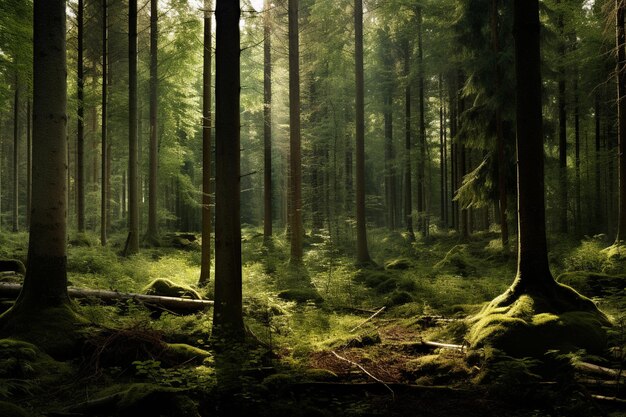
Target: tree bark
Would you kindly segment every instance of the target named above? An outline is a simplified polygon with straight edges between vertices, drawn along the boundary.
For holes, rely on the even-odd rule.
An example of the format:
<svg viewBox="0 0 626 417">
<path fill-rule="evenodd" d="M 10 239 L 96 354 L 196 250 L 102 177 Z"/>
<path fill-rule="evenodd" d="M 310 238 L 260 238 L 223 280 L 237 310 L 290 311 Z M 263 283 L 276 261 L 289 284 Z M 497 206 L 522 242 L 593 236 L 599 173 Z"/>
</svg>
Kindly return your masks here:
<svg viewBox="0 0 626 417">
<path fill-rule="evenodd" d="M 109 180 L 109 154 L 107 133 L 108 101 L 108 13 L 107 0 L 102 0 L 102 92 L 101 97 L 102 101 L 101 128 L 101 206 L 100 210 L 101 214 L 100 223 L 100 239 L 102 247 L 107 244 L 108 230 L 108 218 L 109 212 L 108 208 L 109 200 L 109 192 L 108 188 Z"/>
<path fill-rule="evenodd" d="M 211 16 L 212 0 L 204 0 L 204 40 L 203 63 L 203 87 L 202 130 L 203 137 L 202 150 L 203 171 L 202 176 L 202 239 L 201 270 L 199 282 L 199 286 L 206 286 L 210 280 L 211 256 L 211 233 L 212 229 L 211 190 L 212 152 L 212 121 L 211 112 L 212 100 L 211 81 L 212 53 L 211 24 Z"/>
<path fill-rule="evenodd" d="M 272 206 L 273 197 L 272 192 L 272 67 L 271 44 L 271 0 L 265 0 L 264 3 L 264 105 L 264 224 L 264 243 L 266 246 L 271 244 L 272 234 L 272 223 L 273 219 Z"/>
<path fill-rule="evenodd" d="M 616 73 L 617 75 L 617 109 L 618 141 L 618 177 L 619 189 L 618 224 L 615 244 L 621 244 L 626 238 L 626 67 L 626 36 L 624 26 L 624 4 L 623 0 L 616 0 L 616 37 L 617 59 Z"/>
<path fill-rule="evenodd" d="M 27 229 L 30 229 L 30 225 L 32 204 L 32 123 L 32 115 L 31 100 L 28 98 L 27 103 L 26 119 L 27 117 L 27 129 L 26 138 L 27 142 L 26 157 L 27 164 L 26 193 L 26 225 Z"/>
<path fill-rule="evenodd" d="M 564 24 L 562 11 L 559 11 L 557 23 L 560 38 L 559 42 L 558 51 L 560 61 L 558 65 L 558 94 L 557 101 L 559 120 L 559 191 L 560 205 L 559 226 L 560 232 L 567 233 L 568 229 L 568 185 L 567 162 L 567 130 L 566 126 L 567 122 L 566 103 L 566 98 L 565 63 Z M 557 0 L 557 4 L 560 4 L 560 0 Z"/>
<path fill-rule="evenodd" d="M 522 291 L 539 287 L 545 287 L 554 283 L 548 264 L 545 225 L 544 176 L 544 153 L 543 146 L 540 59 L 540 29 L 538 0 L 515 0 L 514 5 L 515 71 L 517 81 L 516 86 L 517 103 L 516 108 L 516 127 L 518 163 L 517 170 L 518 196 L 518 255 L 517 276 L 513 287 Z"/>
<path fill-rule="evenodd" d="M 426 178 L 425 174 L 426 158 L 426 145 L 425 102 L 423 59 L 423 51 L 422 28 L 423 21 L 422 16 L 422 10 L 419 6 L 416 11 L 418 38 L 418 69 L 419 73 L 418 78 L 419 110 L 419 127 L 420 131 L 419 138 L 419 155 L 417 167 L 417 199 L 418 227 L 424 237 L 428 237 L 429 231 L 429 226 L 428 215 L 426 209 Z"/>
<path fill-rule="evenodd" d="M 150 116 L 149 172 L 148 211 L 148 223 L 147 238 L 148 242 L 157 242 L 159 237 L 157 210 L 158 184 L 158 0 L 150 0 L 151 9 L 150 14 Z"/>
<path fill-rule="evenodd" d="M 130 0 L 129 3 L 129 158 L 128 181 L 128 220 L 129 242 L 127 255 L 135 254 L 139 252 L 139 202 L 138 177 L 138 112 L 137 89 L 137 0 Z"/>
<path fill-rule="evenodd" d="M 240 63 L 239 2 L 228 0 L 217 0 L 216 15 L 216 192 L 216 231 L 215 252 L 216 259 L 215 282 L 215 303 L 213 319 L 213 337 L 217 340 L 224 338 L 230 341 L 242 341 L 245 334 L 242 311 L 241 231 L 240 223 Z"/>
<path fill-rule="evenodd" d="M 300 88 L 298 14 L 299 16 L 299 0 L 289 0 L 288 5 L 289 47 L 289 97 L 290 129 L 290 198 L 291 202 L 290 213 L 290 247 L 291 263 L 298 264 L 302 263 L 303 250 L 302 246 L 303 232 L 302 216 L 301 143 L 300 120 Z"/>
<path fill-rule="evenodd" d="M 67 192 L 66 184 L 67 164 L 66 134 L 67 120 L 66 106 L 67 100 L 66 69 L 66 0 L 34 0 L 33 126 L 33 195 L 27 267 L 23 288 L 12 311 L 34 312 L 46 308 L 68 303 L 67 284 L 66 226 Z"/>
<path fill-rule="evenodd" d="M 404 74 L 406 78 L 405 95 L 405 161 L 404 184 L 404 213 L 408 238 L 411 242 L 415 241 L 415 236 L 413 228 L 412 211 L 411 156 L 411 149 L 412 145 L 411 134 L 411 107 L 410 72 L 410 50 L 408 40 L 404 40 L 403 50 L 404 54 Z"/>
<path fill-rule="evenodd" d="M 12 187 L 12 232 L 19 232 L 19 149 L 19 107 L 20 103 L 19 84 L 19 78 L 16 71 L 15 82 L 15 86 L 13 108 L 13 141 L 12 178 L 13 182 Z"/>
<path fill-rule="evenodd" d="M 77 51 L 78 55 L 77 60 L 77 100 L 78 104 L 77 115 L 77 131 L 76 154 L 76 187 L 77 209 L 77 225 L 79 234 L 85 232 L 85 178 L 84 155 L 84 67 L 83 53 L 84 51 L 83 45 L 84 41 L 84 0 L 78 0 L 77 21 L 78 29 L 77 38 L 78 46 Z"/>
<path fill-rule="evenodd" d="M 356 141 L 355 145 L 356 157 L 356 217 L 357 239 L 357 264 L 367 264 L 371 262 L 367 244 L 366 220 L 365 205 L 365 127 L 364 104 L 363 32 L 363 0 L 355 0 L 354 5 L 355 33 L 355 63 L 356 97 Z"/>
</svg>

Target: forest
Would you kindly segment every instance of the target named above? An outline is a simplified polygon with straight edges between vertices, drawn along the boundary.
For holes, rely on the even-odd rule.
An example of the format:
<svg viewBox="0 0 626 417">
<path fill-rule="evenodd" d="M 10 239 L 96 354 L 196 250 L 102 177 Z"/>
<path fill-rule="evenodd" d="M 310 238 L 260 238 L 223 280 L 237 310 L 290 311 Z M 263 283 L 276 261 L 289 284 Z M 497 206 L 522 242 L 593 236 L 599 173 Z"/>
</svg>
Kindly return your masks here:
<svg viewBox="0 0 626 417">
<path fill-rule="evenodd" d="M 620 417 L 626 411 L 626 0 L 0 0 L 0 417 L 160 416 L 169 417 L 250 416 L 294 417 L 367 416 Z"/>
</svg>

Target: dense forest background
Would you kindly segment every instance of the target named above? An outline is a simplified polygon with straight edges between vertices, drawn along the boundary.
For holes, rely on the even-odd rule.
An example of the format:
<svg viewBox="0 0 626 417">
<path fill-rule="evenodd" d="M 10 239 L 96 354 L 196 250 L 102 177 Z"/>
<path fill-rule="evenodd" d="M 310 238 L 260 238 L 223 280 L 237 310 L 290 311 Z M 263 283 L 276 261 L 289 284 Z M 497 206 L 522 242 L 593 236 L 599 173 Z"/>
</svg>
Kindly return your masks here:
<svg viewBox="0 0 626 417">
<path fill-rule="evenodd" d="M 626 35 L 623 0 L 387 0 L 242 0 L 0 0 L 0 258 L 0 416 L 208 415 L 413 415 L 417 406 L 427 415 L 559 416 L 620 415 L 624 409 L 626 233 Z"/>
</svg>

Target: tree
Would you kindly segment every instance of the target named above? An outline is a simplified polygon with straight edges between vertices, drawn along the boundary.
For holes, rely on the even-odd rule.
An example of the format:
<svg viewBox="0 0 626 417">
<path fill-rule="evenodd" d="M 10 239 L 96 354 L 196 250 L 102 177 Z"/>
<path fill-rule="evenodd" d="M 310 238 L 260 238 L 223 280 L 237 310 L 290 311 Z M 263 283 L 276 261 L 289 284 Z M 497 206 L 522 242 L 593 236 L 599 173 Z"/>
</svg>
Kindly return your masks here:
<svg viewBox="0 0 626 417">
<path fill-rule="evenodd" d="M 356 216 L 357 238 L 357 264 L 367 264 L 371 262 L 367 244 L 365 205 L 365 139 L 364 91 L 363 48 L 363 7 L 362 0 L 355 0 L 354 5 L 355 31 L 355 67 L 356 89 Z"/>
<path fill-rule="evenodd" d="M 19 169 L 19 138 L 20 134 L 19 129 L 20 88 L 19 84 L 18 67 L 16 64 L 15 69 L 16 70 L 15 79 L 13 109 L 13 152 L 12 165 L 13 171 L 12 180 L 13 178 L 12 195 L 13 199 L 12 204 L 12 232 L 19 232 Z"/>
<path fill-rule="evenodd" d="M 299 0 L 289 0 L 288 4 L 289 62 L 289 112 L 290 134 L 290 155 L 289 160 L 290 170 L 290 210 L 289 217 L 291 249 L 291 263 L 297 265 L 302 263 L 303 250 L 302 245 L 303 234 L 302 213 L 301 133 L 300 128 L 300 80 L 299 57 L 299 26 L 298 22 L 299 10 Z"/>
<path fill-rule="evenodd" d="M 157 137 L 158 122 L 157 118 L 158 112 L 158 0 L 150 0 L 151 9 L 150 16 L 150 123 L 149 167 L 148 216 L 148 228 L 146 237 L 148 241 L 153 243 L 157 242 L 159 233 L 158 228 L 157 207 L 158 183 L 158 135 Z"/>
<path fill-rule="evenodd" d="M 623 0 L 616 0 L 616 37 L 617 59 L 616 67 L 617 81 L 617 127 L 618 149 L 618 176 L 619 180 L 618 221 L 617 233 L 615 243 L 617 245 L 621 245 L 626 238 L 626 130 L 626 70 L 624 67 L 626 64 L 626 32 L 624 28 L 624 20 L 625 8 Z"/>
<path fill-rule="evenodd" d="M 211 254 L 211 240 L 212 218 L 211 202 L 212 138 L 211 131 L 212 127 L 211 108 L 211 71 L 212 61 L 211 56 L 212 52 L 211 29 L 211 14 L 212 0 L 204 0 L 204 37 L 203 60 L 203 97 L 202 120 L 202 168 L 203 172 L 202 177 L 202 250 L 201 273 L 198 285 L 203 286 L 207 285 L 210 280 Z"/>
<path fill-rule="evenodd" d="M 559 40 L 558 51 L 559 58 L 558 71 L 558 100 L 559 138 L 559 176 L 560 218 L 559 228 L 561 232 L 566 233 L 568 230 L 568 185 L 567 162 L 567 123 L 566 100 L 566 92 L 565 57 L 564 14 L 562 10 L 558 10 L 557 24 Z M 557 0 L 557 5 L 560 5 L 561 1 Z"/>
<path fill-rule="evenodd" d="M 213 319 L 213 335 L 216 339 L 225 338 L 232 341 L 242 341 L 245 335 L 242 308 L 242 286 L 240 198 L 240 61 L 239 2 L 230 0 L 216 0 L 216 121 L 216 205 L 215 246 L 215 299 Z"/>
<path fill-rule="evenodd" d="M 84 46 L 84 0 L 78 0 L 77 21 L 78 32 L 77 37 L 77 51 L 78 55 L 77 62 L 77 100 L 78 104 L 77 113 L 77 131 L 76 154 L 76 187 L 77 209 L 77 224 L 79 234 L 85 232 L 85 179 L 84 156 L 84 62 L 83 58 Z"/>
<path fill-rule="evenodd" d="M 108 36 L 108 15 L 107 0 L 102 0 L 102 92 L 101 96 L 102 102 L 101 127 L 101 184 L 100 235 L 101 245 L 105 246 L 107 242 L 109 213 L 108 207 L 109 197 L 109 179 L 110 171 L 108 166 L 109 161 L 107 129 L 108 105 Z"/>
<path fill-rule="evenodd" d="M 33 149 L 33 192 L 27 268 L 23 287 L 13 307 L 0 317 L 0 328 L 3 335 L 17 336 L 33 342 L 50 353 L 66 353 L 67 344 L 75 340 L 78 318 L 71 308 L 67 290 L 67 223 L 66 218 L 67 200 L 66 175 L 67 171 L 66 158 L 67 99 L 66 82 L 66 0 L 35 0 L 34 4 Z"/>
<path fill-rule="evenodd" d="M 128 179 L 128 215 L 128 227 L 129 233 L 125 252 L 128 255 L 139 253 L 139 207 L 138 172 L 138 113 L 137 90 L 137 0 L 129 0 L 129 7 L 129 76 L 129 156 Z"/>
<path fill-rule="evenodd" d="M 405 93 L 405 150 L 404 189 L 404 210 L 406 229 L 408 236 L 410 242 L 415 241 L 412 218 L 412 205 L 411 164 L 411 149 L 412 145 L 411 134 L 411 91 L 409 78 L 410 74 L 410 59 L 411 57 L 409 43 L 405 38 L 403 47 L 404 57 L 404 74 L 406 78 Z"/>
<path fill-rule="evenodd" d="M 271 20 L 270 9 L 271 5 L 270 0 L 265 0 L 263 12 L 264 18 L 264 118 L 264 218 L 263 222 L 264 226 L 264 244 L 269 246 L 272 236 L 272 146 L 272 77 L 271 38 Z"/>
</svg>

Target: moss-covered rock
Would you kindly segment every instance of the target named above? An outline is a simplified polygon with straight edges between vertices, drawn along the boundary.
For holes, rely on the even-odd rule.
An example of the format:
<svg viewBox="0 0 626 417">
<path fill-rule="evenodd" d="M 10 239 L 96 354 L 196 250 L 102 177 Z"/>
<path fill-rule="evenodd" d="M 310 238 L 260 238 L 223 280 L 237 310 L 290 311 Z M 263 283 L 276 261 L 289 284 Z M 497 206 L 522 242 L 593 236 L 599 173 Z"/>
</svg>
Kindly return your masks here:
<svg viewBox="0 0 626 417">
<path fill-rule="evenodd" d="M 408 379 L 413 379 L 416 383 L 428 385 L 433 384 L 442 384 L 468 377 L 472 373 L 463 357 L 438 355 L 427 355 L 408 361 L 403 372 Z"/>
<path fill-rule="evenodd" d="M 409 258 L 401 257 L 403 258 L 398 258 L 390 260 L 385 263 L 385 269 L 392 270 L 406 270 L 412 267 L 413 266 L 413 262 Z"/>
<path fill-rule="evenodd" d="M 595 354 L 603 353 L 607 342 L 605 327 L 611 325 L 605 315 L 599 311 L 593 302 L 566 286 L 556 284 L 544 293 L 524 293 L 512 297 L 510 293 L 506 293 L 494 300 L 470 320 L 471 326 L 467 339 L 473 348 L 488 346 L 501 350 L 512 356 L 519 357 L 530 356 L 539 357 L 549 350 L 558 350 L 564 352 L 570 352 L 582 349 Z"/>
<path fill-rule="evenodd" d="M 387 298 L 386 306 L 394 306 L 401 305 L 413 302 L 414 300 L 413 296 L 406 291 L 397 290 L 393 292 Z"/>
<path fill-rule="evenodd" d="M 378 284 L 375 288 L 376 293 L 381 294 L 385 294 L 390 293 L 397 289 L 399 280 L 395 277 L 392 277 L 388 278 L 384 281 Z"/>
<path fill-rule="evenodd" d="M 354 277 L 354 281 L 362 284 L 369 288 L 374 288 L 391 277 L 391 275 L 384 271 L 380 271 L 369 269 L 364 268 L 357 271 Z"/>
<path fill-rule="evenodd" d="M 462 245 L 457 245 L 448 251 L 442 260 L 437 263 L 433 266 L 433 270 L 439 273 L 448 273 L 465 277 L 475 275 L 478 270 L 472 261 L 468 249 L 468 245 L 464 244 Z"/>
<path fill-rule="evenodd" d="M 145 287 L 143 291 L 145 294 L 152 295 L 198 299 L 202 298 L 199 293 L 190 287 L 183 285 L 177 284 L 170 280 L 162 278 L 157 278 Z"/>
<path fill-rule="evenodd" d="M 186 364 L 191 363 L 200 364 L 206 359 L 212 357 L 211 353 L 207 351 L 187 344 L 179 343 L 171 343 L 166 345 L 166 349 L 162 352 L 162 357 L 167 363 L 171 363 L 176 365 L 185 363 Z"/>
<path fill-rule="evenodd" d="M 277 295 L 279 298 L 288 301 L 294 301 L 298 303 L 306 303 L 310 301 L 316 303 L 322 303 L 323 299 L 319 293 L 313 288 L 304 287 L 306 288 L 297 288 L 287 289 L 279 292 Z"/>
<path fill-rule="evenodd" d="M 626 290 L 626 275 L 609 275 L 600 273 L 596 273 L 584 271 L 576 271 L 574 272 L 567 272 L 560 275 L 557 279 L 558 282 L 572 287 L 583 294 L 589 296 L 604 296 L 616 292 Z"/>
</svg>

